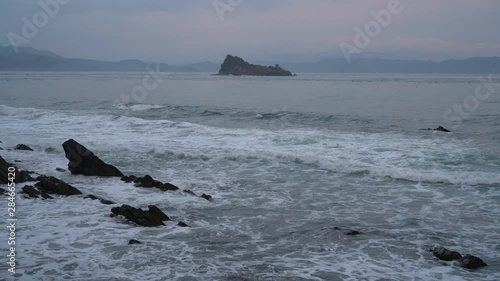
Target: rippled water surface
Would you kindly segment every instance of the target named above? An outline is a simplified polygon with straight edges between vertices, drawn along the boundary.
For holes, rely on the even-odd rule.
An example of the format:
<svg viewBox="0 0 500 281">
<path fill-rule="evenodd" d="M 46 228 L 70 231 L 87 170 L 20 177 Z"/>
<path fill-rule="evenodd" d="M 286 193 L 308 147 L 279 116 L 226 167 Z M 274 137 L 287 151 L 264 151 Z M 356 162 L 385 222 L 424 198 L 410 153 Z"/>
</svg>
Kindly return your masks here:
<svg viewBox="0 0 500 281">
<path fill-rule="evenodd" d="M 124 102 L 122 97 L 142 83 L 143 73 L 0 73 L 0 156 L 24 169 L 58 177 L 82 190 L 117 202 L 143 208 L 154 203 L 176 221 L 183 220 L 191 227 L 181 228 L 170 222 L 164 227 L 141 228 L 109 216 L 111 207 L 78 196 L 51 200 L 25 199 L 18 194 L 18 266 L 15 280 L 428 280 L 500 280 L 500 87 L 459 123 L 443 119 L 443 114 L 473 94 L 480 81 L 472 76 L 392 75 L 343 75 L 305 74 L 289 78 L 239 77 L 218 77 L 207 74 L 163 73 L 160 86 L 149 92 L 145 100 Z M 182 192 L 161 192 L 155 189 L 138 188 L 115 179 L 78 176 L 55 171 L 57 167 L 66 168 L 67 164 L 61 144 L 72 137 L 127 174 L 150 175 L 159 180 L 214 197 L 213 203 Z M 476 271 L 465 270 L 452 263 L 437 261 L 426 249 L 438 245 L 482 257 L 490 266 Z M 419 130 L 439 125 L 454 129 L 452 133 Z M 18 143 L 28 144 L 34 151 L 19 151 L 11 149 Z M 141 240 L 143 245 L 127 245 L 128 239 Z M 360 236 L 345 235 L 352 230 L 360 231 Z M 0 269 L 6 273 L 6 264 L 2 262 Z"/>
</svg>

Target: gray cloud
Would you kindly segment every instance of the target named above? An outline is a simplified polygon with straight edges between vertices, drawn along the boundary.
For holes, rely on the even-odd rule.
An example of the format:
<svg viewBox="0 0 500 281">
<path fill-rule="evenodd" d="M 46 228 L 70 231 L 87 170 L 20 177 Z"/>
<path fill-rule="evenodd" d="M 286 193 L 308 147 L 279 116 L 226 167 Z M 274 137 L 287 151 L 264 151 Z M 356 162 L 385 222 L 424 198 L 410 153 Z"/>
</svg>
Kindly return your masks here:
<svg viewBox="0 0 500 281">
<path fill-rule="evenodd" d="M 355 26 L 363 27 L 372 18 L 369 11 L 385 9 L 389 0 L 364 1 L 360 0 L 343 1 L 339 0 L 245 0 L 232 11 L 224 13 L 224 22 L 220 20 L 212 4 L 213 0 L 168 1 L 160 0 L 139 1 L 133 0 L 71 0 L 28 44 L 36 48 L 50 50 L 65 56 L 115 60 L 131 58 L 172 63 L 195 62 L 205 60 L 221 60 L 226 53 L 233 53 L 255 60 L 314 60 L 323 57 L 341 57 L 339 46 L 340 42 L 353 42 Z M 459 58 L 477 56 L 500 56 L 500 18 L 497 14 L 500 9 L 500 1 L 492 0 L 473 1 L 463 0 L 401 0 L 404 11 L 394 17 L 390 25 L 384 29 L 360 55 L 367 56 L 398 57 L 424 59 Z M 0 45 L 10 44 L 6 35 L 10 32 L 21 33 L 22 22 L 21 17 L 31 18 L 40 8 L 37 0 L 2 0 L 0 4 Z"/>
</svg>

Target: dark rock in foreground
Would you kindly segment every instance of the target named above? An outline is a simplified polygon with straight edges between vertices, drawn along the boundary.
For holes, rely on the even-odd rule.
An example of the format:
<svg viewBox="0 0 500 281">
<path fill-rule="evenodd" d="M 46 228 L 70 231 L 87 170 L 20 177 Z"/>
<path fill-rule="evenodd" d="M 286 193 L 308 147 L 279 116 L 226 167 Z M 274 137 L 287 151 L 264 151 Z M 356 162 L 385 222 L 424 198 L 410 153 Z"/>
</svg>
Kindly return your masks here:
<svg viewBox="0 0 500 281">
<path fill-rule="evenodd" d="M 44 192 L 48 194 L 54 194 L 66 196 L 79 195 L 83 193 L 76 188 L 66 183 L 65 182 L 54 177 L 43 176 L 39 176 L 36 180 L 40 181 L 35 184 L 39 191 Z"/>
<path fill-rule="evenodd" d="M 31 198 L 39 198 L 40 196 L 44 199 L 53 199 L 53 197 L 52 197 L 45 192 L 44 191 L 40 191 L 34 187 L 30 185 L 27 185 L 22 188 L 22 193 L 26 195 L 26 197 Z"/>
<path fill-rule="evenodd" d="M 111 209 L 112 213 L 116 216 L 120 215 L 124 217 L 128 220 L 133 222 L 141 226 L 151 227 L 165 225 L 162 221 L 169 221 L 170 219 L 167 215 L 160 210 L 160 209 L 153 205 L 149 205 L 147 211 L 127 205 L 123 205 L 120 207 L 115 207 Z"/>
<path fill-rule="evenodd" d="M 487 266 L 487 265 L 484 261 L 477 257 L 467 254 L 467 255 L 460 259 L 459 261 L 459 265 L 462 267 L 469 269 L 476 269 L 482 267 Z"/>
<path fill-rule="evenodd" d="M 9 173 L 8 169 L 10 168 L 8 167 L 15 167 L 14 165 L 7 162 L 0 156 L 0 184 L 6 184 L 10 182 L 8 179 Z M 16 168 L 15 171 L 14 183 L 19 183 L 29 181 L 34 181 L 36 180 L 32 178 L 27 171 L 23 171 Z"/>
<path fill-rule="evenodd" d="M 17 150 L 33 151 L 33 149 L 26 145 L 22 144 L 18 144 L 15 148 Z"/>
<path fill-rule="evenodd" d="M 132 240 L 129 240 L 128 244 L 130 245 L 137 244 L 141 244 L 143 243 L 139 241 L 134 239 L 130 239 Z"/>
<path fill-rule="evenodd" d="M 451 261 L 458 260 L 462 258 L 462 255 L 459 253 L 455 251 L 451 251 L 443 247 L 437 247 L 432 249 L 432 254 L 436 257 L 441 260 L 447 261 Z"/>
<path fill-rule="evenodd" d="M 277 64 L 274 66 L 263 66 L 251 64 L 245 61 L 241 57 L 233 56 L 228 54 L 222 64 L 218 75 L 236 75 L 265 76 L 293 76 L 291 72 L 286 70 L 282 68 Z"/>
<path fill-rule="evenodd" d="M 449 250 L 443 247 L 436 247 L 431 250 L 432 254 L 436 257 L 441 260 L 448 261 L 458 261 L 458 263 L 461 267 L 469 269 L 475 269 L 486 266 L 488 265 L 485 262 L 479 258 L 468 254 L 463 256 L 458 252 Z"/>
<path fill-rule="evenodd" d="M 70 139 L 63 144 L 64 152 L 65 150 L 66 157 L 69 161 L 68 166 L 69 171 L 73 174 L 79 174 L 87 176 L 121 177 L 123 177 L 123 173 L 115 167 L 106 163 L 96 156 L 95 156 L 93 152 L 89 150 L 74 140 Z"/>
</svg>

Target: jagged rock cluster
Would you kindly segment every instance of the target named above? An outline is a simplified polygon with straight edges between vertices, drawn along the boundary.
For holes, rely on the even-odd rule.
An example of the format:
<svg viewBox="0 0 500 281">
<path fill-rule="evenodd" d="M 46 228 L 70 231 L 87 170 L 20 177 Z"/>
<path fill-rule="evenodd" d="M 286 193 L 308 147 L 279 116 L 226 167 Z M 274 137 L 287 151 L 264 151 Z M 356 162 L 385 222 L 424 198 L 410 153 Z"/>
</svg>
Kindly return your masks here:
<svg viewBox="0 0 500 281">
<path fill-rule="evenodd" d="M 120 177 L 123 182 L 132 183 L 137 187 L 148 188 L 156 188 L 162 191 L 176 191 L 180 188 L 170 183 L 164 183 L 154 179 L 148 175 L 143 177 L 129 176 L 125 176 L 119 169 L 112 165 L 106 163 L 85 147 L 74 140 L 70 139 L 62 144 L 68 161 L 68 169 L 72 174 L 90 176 L 113 177 Z M 16 166 L 7 162 L 0 155 L 0 184 L 6 184 L 10 182 L 9 178 L 14 178 L 14 183 L 29 182 L 37 182 L 33 185 L 25 185 L 20 192 L 27 198 L 54 199 L 54 196 L 73 196 L 84 195 L 81 191 L 75 187 L 55 177 L 51 176 L 39 175 L 36 179 L 29 175 L 37 173 L 26 171 L 16 170 L 14 177 L 9 176 L 9 167 Z M 161 226 L 172 219 L 155 205 L 149 205 L 147 211 L 124 204 L 118 207 L 111 208 L 111 217 L 122 217 L 131 222 L 139 226 L 150 227 Z M 85 199 L 98 200 L 103 204 L 114 206 L 115 202 L 97 196 L 92 194 L 88 194 L 83 197 Z M 14 148 L 18 150 L 33 151 L 33 149 L 21 143 Z M 204 193 L 200 197 L 210 201 L 212 200 L 212 196 Z M 179 221 L 177 225 L 180 227 L 189 227 L 185 222 Z M 6 190 L 0 187 L 0 194 L 9 194 Z M 65 172 L 65 169 L 57 168 L 56 170 L 60 172 Z M 131 240 L 133 244 L 142 243 L 136 240 Z M 196 196 L 195 193 L 189 190 L 184 191 Z"/>
</svg>

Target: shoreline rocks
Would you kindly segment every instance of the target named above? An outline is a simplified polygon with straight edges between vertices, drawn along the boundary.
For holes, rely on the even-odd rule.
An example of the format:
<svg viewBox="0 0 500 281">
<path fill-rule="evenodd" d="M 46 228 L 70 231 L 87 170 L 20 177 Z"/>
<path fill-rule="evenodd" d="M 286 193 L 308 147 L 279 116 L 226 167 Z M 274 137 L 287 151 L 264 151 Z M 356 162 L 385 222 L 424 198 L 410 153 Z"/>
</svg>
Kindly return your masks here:
<svg viewBox="0 0 500 281">
<path fill-rule="evenodd" d="M 51 176 L 39 176 L 36 180 L 40 181 L 35 185 L 39 190 L 44 192 L 48 194 L 54 194 L 68 196 L 77 195 L 81 195 L 82 193 L 81 191 L 63 181 Z"/>
<path fill-rule="evenodd" d="M 148 205 L 148 210 L 144 210 L 127 205 L 125 204 L 119 207 L 115 207 L 111 209 L 113 216 L 122 216 L 129 221 L 133 222 L 138 225 L 148 227 L 161 226 L 166 224 L 162 223 L 165 221 L 170 221 L 171 219 L 157 207 L 153 205 Z"/>
<path fill-rule="evenodd" d="M 63 143 L 63 147 L 65 152 L 66 157 L 69 161 L 68 166 L 68 170 L 73 174 L 78 174 L 88 176 L 118 177 L 124 177 L 123 173 L 113 166 L 104 162 L 91 151 L 86 148 L 74 140 L 71 139 Z"/>
<path fill-rule="evenodd" d="M 467 254 L 463 257 L 458 251 L 451 251 L 443 247 L 439 246 L 440 247 L 435 247 L 430 250 L 434 256 L 440 260 L 447 261 L 457 261 L 459 266 L 468 269 L 477 269 L 481 267 L 487 266 L 487 264 L 481 259 L 475 256 Z"/>
<path fill-rule="evenodd" d="M 180 189 L 176 186 L 172 184 L 168 183 L 164 183 L 154 179 L 149 175 L 145 175 L 144 177 L 137 177 L 133 175 L 129 175 L 131 176 L 125 176 L 121 177 L 121 180 L 127 183 L 129 183 L 133 182 L 135 187 L 151 188 L 155 187 L 163 191 L 175 191 Z"/>
</svg>

